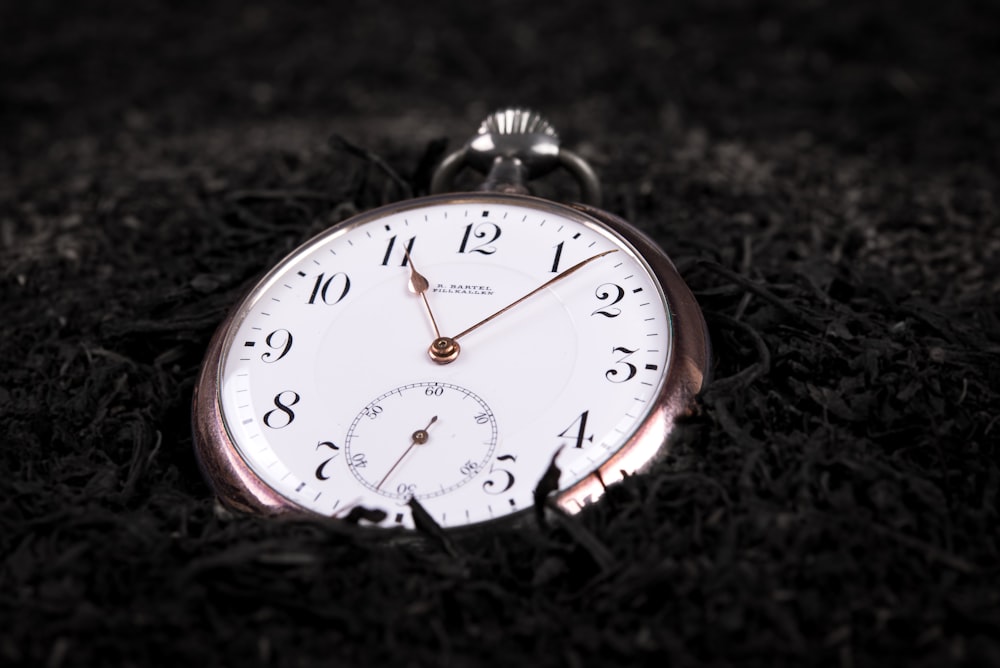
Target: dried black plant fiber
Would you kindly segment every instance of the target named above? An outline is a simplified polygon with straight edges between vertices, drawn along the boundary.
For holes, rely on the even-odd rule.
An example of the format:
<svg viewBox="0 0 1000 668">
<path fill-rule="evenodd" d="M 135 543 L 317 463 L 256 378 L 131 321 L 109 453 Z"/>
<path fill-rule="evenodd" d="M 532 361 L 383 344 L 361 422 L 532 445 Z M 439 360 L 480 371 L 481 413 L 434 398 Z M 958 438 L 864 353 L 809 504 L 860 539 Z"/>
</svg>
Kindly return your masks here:
<svg viewBox="0 0 1000 668">
<path fill-rule="evenodd" d="M 157 2 L 6 3 L 0 12 L 0 665 L 549 666 L 1000 666 L 1000 452 L 1000 216 L 998 212 L 1000 13 L 987 2 L 688 2 L 669 3 L 348 3 L 277 5 L 213 2 L 173 8 Z M 610 489 L 604 501 L 577 517 L 550 516 L 538 530 L 395 541 L 344 523 L 313 519 L 271 520 L 229 515 L 216 507 L 194 461 L 189 424 L 190 391 L 209 337 L 228 309 L 264 270 L 302 241 L 359 210 L 425 192 L 433 164 L 494 106 L 512 103 L 539 106 L 604 177 L 607 208 L 632 220 L 668 250 L 705 310 L 717 359 L 714 375 L 665 463 Z M 555 178 L 541 194 L 572 197 L 572 183 Z"/>
</svg>

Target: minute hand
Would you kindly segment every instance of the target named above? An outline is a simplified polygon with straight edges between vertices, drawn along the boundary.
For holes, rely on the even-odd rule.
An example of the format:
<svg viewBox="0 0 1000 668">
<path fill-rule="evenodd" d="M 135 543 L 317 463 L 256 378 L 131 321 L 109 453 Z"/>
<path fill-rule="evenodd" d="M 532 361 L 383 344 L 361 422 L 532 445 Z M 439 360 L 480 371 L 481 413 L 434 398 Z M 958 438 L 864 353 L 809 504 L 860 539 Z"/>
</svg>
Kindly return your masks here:
<svg viewBox="0 0 1000 668">
<path fill-rule="evenodd" d="M 456 340 L 468 334 L 496 318 L 507 311 L 553 284 L 563 279 L 577 271 L 586 265 L 600 258 L 617 251 L 617 249 L 612 249 L 597 254 L 574 265 L 496 312 L 473 325 L 451 338 Z"/>
</svg>

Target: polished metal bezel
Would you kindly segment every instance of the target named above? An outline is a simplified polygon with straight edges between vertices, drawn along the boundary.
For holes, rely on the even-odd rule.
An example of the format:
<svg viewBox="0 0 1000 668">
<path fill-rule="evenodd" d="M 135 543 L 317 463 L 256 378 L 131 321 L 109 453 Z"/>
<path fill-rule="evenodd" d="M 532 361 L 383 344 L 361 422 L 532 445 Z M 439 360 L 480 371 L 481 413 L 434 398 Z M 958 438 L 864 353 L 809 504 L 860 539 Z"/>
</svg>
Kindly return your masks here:
<svg viewBox="0 0 1000 668">
<path fill-rule="evenodd" d="M 665 375 L 647 415 L 627 441 L 591 473 L 556 495 L 556 502 L 568 512 L 575 512 L 602 496 L 605 486 L 621 479 L 624 475 L 643 471 L 667 453 L 678 418 L 690 411 L 692 399 L 703 387 L 709 371 L 710 347 L 704 320 L 694 297 L 665 253 L 648 237 L 615 215 L 586 205 L 566 205 L 531 196 L 493 193 L 456 193 L 417 198 L 369 210 L 317 235 L 288 254 L 258 282 L 224 320 L 211 339 L 193 395 L 193 427 L 196 452 L 200 466 L 224 506 L 243 512 L 271 515 L 287 513 L 314 514 L 267 485 L 245 461 L 230 434 L 221 411 L 221 371 L 225 353 L 230 348 L 237 329 L 265 288 L 286 270 L 286 265 L 308 248 L 390 214 L 425 206 L 462 203 L 499 203 L 516 204 L 549 211 L 609 230 L 646 266 L 659 285 L 667 305 L 671 331 L 671 343 Z M 478 524 L 516 522 L 528 511 L 524 511 Z"/>
</svg>

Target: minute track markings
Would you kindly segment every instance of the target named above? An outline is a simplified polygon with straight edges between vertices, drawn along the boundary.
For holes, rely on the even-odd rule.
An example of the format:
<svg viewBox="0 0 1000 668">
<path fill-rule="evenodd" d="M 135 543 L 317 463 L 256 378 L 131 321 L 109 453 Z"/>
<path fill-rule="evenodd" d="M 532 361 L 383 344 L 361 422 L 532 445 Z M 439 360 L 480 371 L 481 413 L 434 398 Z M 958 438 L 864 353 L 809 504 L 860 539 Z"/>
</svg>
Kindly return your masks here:
<svg viewBox="0 0 1000 668">
<path fill-rule="evenodd" d="M 364 306 L 365 310 L 358 310 L 364 304 L 362 297 L 369 296 L 373 298 L 373 303 L 384 304 L 386 308 L 392 308 L 392 304 L 384 301 L 382 295 L 391 286 L 387 285 L 383 289 L 381 273 L 377 278 L 378 283 L 373 283 L 367 272 L 375 270 L 375 266 L 382 260 L 389 237 L 398 234 L 394 250 L 394 258 L 390 259 L 389 266 L 395 265 L 397 270 L 402 260 L 400 254 L 401 248 L 410 238 L 415 236 L 421 241 L 421 245 L 415 247 L 416 253 L 413 258 L 420 270 L 425 271 L 433 286 L 438 281 L 452 281 L 471 282 L 460 272 L 467 271 L 473 272 L 473 277 L 479 282 L 484 284 L 488 281 L 500 281 L 507 278 L 506 272 L 513 270 L 529 273 L 533 276 L 538 276 L 539 283 L 557 275 L 546 271 L 553 263 L 556 250 L 553 246 L 561 241 L 581 241 L 581 248 L 577 249 L 575 245 L 564 246 L 562 256 L 556 267 L 563 270 L 579 258 L 594 254 L 604 249 L 616 249 L 626 251 L 619 257 L 627 261 L 623 263 L 617 262 L 612 258 L 606 258 L 602 262 L 601 268 L 596 269 L 593 278 L 596 279 L 592 286 L 587 279 L 583 279 L 584 285 L 580 288 L 583 292 L 577 296 L 577 288 L 557 290 L 555 296 L 560 302 L 565 302 L 565 308 L 575 307 L 575 300 L 579 299 L 581 305 L 586 305 L 584 298 L 593 299 L 593 289 L 603 281 L 609 281 L 613 284 L 617 284 L 625 288 L 626 297 L 620 305 L 625 306 L 625 311 L 617 321 L 612 321 L 612 327 L 588 336 L 596 336 L 595 342 L 600 341 L 607 337 L 614 336 L 613 332 L 617 329 L 620 334 L 626 331 L 634 332 L 630 336 L 638 336 L 646 333 L 641 332 L 641 328 L 635 327 L 639 322 L 647 322 L 649 327 L 648 332 L 655 331 L 663 335 L 664 318 L 650 318 L 646 316 L 651 311 L 658 316 L 658 305 L 663 301 L 657 292 L 657 299 L 651 304 L 646 302 L 644 307 L 639 309 L 638 302 L 634 302 L 626 295 L 633 294 L 640 294 L 644 297 L 644 287 L 649 284 L 645 266 L 641 264 L 641 255 L 639 264 L 635 260 L 635 252 L 627 246 L 621 247 L 616 239 L 592 226 L 590 221 L 584 217 L 582 221 L 578 221 L 571 214 L 568 221 L 561 216 L 554 215 L 551 221 L 546 218 L 543 222 L 538 209 L 526 209 L 509 205 L 507 201 L 500 200 L 500 205 L 480 208 L 474 204 L 468 208 L 468 216 L 461 220 L 463 211 L 463 207 L 449 204 L 447 210 L 440 208 L 435 210 L 428 208 L 423 211 L 419 209 L 411 214 L 414 218 L 414 224 L 400 230 L 404 223 L 401 216 L 395 212 L 391 212 L 381 219 L 369 219 L 362 221 L 367 225 L 374 223 L 368 227 L 362 226 L 346 229 L 341 233 L 333 236 L 331 241 L 322 243 L 299 256 L 298 266 L 293 263 L 285 270 L 290 278 L 294 279 L 301 278 L 305 279 L 306 287 L 301 289 L 295 281 L 284 284 L 286 290 L 293 289 L 293 295 L 286 305 L 285 300 L 287 296 L 280 299 L 281 305 L 273 307 L 270 313 L 275 320 L 265 320 L 263 316 L 256 312 L 245 325 L 245 332 L 250 333 L 250 325 L 261 324 L 257 331 L 249 335 L 256 339 L 257 346 L 245 352 L 251 356 L 251 362 L 258 359 L 260 353 L 268 350 L 263 341 L 264 335 L 278 327 L 284 327 L 293 332 L 298 333 L 302 327 L 307 327 L 308 335 L 303 331 L 303 345 L 323 350 L 330 350 L 336 347 L 339 341 L 343 341 L 349 345 L 366 341 L 364 331 L 366 320 L 358 319 L 358 315 L 369 318 L 369 311 L 375 314 L 378 310 L 378 306 Z M 509 439 L 514 432 L 508 433 L 508 429 L 500 424 L 501 416 L 507 419 L 508 413 L 501 400 L 495 399 L 499 402 L 495 407 L 496 409 L 505 408 L 497 417 L 498 433 L 506 434 L 507 446 L 502 441 L 498 443 L 492 459 L 486 462 L 482 473 L 462 488 L 467 491 L 459 493 L 451 491 L 449 481 L 438 474 L 433 475 L 421 480 L 418 476 L 413 477 L 402 471 L 406 471 L 406 464 L 393 474 L 393 478 L 386 481 L 382 487 L 382 491 L 396 493 L 397 483 L 417 484 L 417 494 L 420 499 L 420 491 L 433 493 L 441 491 L 443 486 L 447 494 L 440 496 L 440 501 L 426 502 L 427 510 L 435 517 L 442 517 L 448 526 L 465 525 L 466 519 L 463 515 L 463 510 L 468 509 L 470 515 L 469 522 L 476 523 L 492 517 L 499 518 L 508 516 L 513 513 L 530 511 L 531 505 L 531 486 L 530 475 L 523 470 L 519 470 L 512 464 L 502 462 L 496 463 L 498 472 L 504 466 L 508 467 L 512 475 L 517 476 L 518 480 L 509 493 L 495 496 L 491 502 L 489 498 L 475 499 L 471 493 L 482 495 L 481 484 L 485 479 L 484 474 L 490 471 L 490 465 L 496 461 L 496 456 L 509 452 L 518 454 L 518 460 L 521 461 L 521 454 Z M 315 324 L 323 330 L 314 332 L 309 330 L 313 325 L 312 315 L 309 322 L 296 320 L 299 316 L 298 311 L 300 302 L 304 303 L 308 297 L 314 281 L 316 277 L 321 271 L 325 271 L 327 276 L 334 272 L 344 272 L 350 275 L 350 279 L 356 279 L 357 287 L 353 294 L 347 296 L 354 299 L 354 305 L 349 306 L 349 310 L 342 310 L 337 313 L 347 314 L 362 325 L 361 334 L 352 333 L 346 336 L 341 333 L 346 325 L 353 327 L 353 323 L 342 323 L 336 320 L 341 315 L 332 315 L 329 321 Z M 291 441 L 295 435 L 288 432 L 284 437 L 283 441 L 276 439 L 277 435 L 264 430 L 261 436 L 265 437 L 250 442 L 248 435 L 240 430 L 240 438 L 244 439 L 251 451 L 264 445 L 265 440 L 271 441 L 270 445 L 272 450 L 264 453 L 260 456 L 251 455 L 256 461 L 260 462 L 260 468 L 266 467 L 273 457 L 279 459 L 279 464 L 271 469 L 272 473 L 268 478 L 272 479 L 283 476 L 282 470 L 291 470 L 294 476 L 287 479 L 279 491 L 284 490 L 286 498 L 292 498 L 301 503 L 304 507 L 313 508 L 324 514 L 329 514 L 329 508 L 333 503 L 325 493 L 314 503 L 317 492 L 314 482 L 310 477 L 315 464 L 311 466 L 308 477 L 305 469 L 293 459 L 282 449 L 287 450 L 295 446 Z M 645 419 L 647 407 L 640 401 L 646 401 L 637 397 L 630 399 L 625 394 L 613 398 L 617 405 L 614 411 L 615 419 L 604 418 L 607 422 L 598 423 L 594 421 L 594 427 L 587 431 L 585 435 L 590 436 L 595 427 L 605 432 L 607 436 L 602 438 L 600 432 L 594 433 L 594 442 L 586 442 L 586 447 L 593 451 L 593 457 L 567 459 L 559 464 L 567 472 L 574 469 L 579 472 L 580 476 L 586 475 L 590 469 L 585 462 L 595 459 L 603 461 L 621 445 L 621 434 L 632 434 L 639 419 Z M 502 259 L 495 265 L 484 263 L 477 266 L 473 261 L 463 264 L 452 261 L 453 256 L 457 261 L 460 257 L 452 254 L 457 250 L 466 226 L 470 223 L 486 225 L 490 220 L 494 223 L 499 220 L 505 222 L 504 229 L 504 237 L 508 237 L 508 228 L 511 245 L 507 248 L 501 249 L 501 253 L 511 252 L 506 258 L 495 257 L 491 260 Z M 365 507 L 380 508 L 388 511 L 389 515 L 383 525 L 389 527 L 402 525 L 412 528 L 413 524 L 410 513 L 404 509 L 398 513 L 393 501 L 382 499 L 381 505 L 378 500 L 372 500 L 363 490 L 359 495 L 352 486 L 345 488 L 343 492 L 338 489 L 337 494 L 349 499 L 359 497 L 359 503 Z M 378 439 L 373 431 L 358 428 L 357 436 L 365 436 L 356 440 L 356 452 L 368 454 L 368 460 L 367 468 L 372 470 L 372 474 L 376 479 L 385 473 L 384 466 L 388 466 L 388 460 L 384 463 L 373 458 L 375 443 Z M 386 372 L 399 374 L 407 372 L 409 377 L 400 378 L 403 382 L 394 381 L 387 384 L 389 388 L 401 386 L 419 378 L 414 378 L 411 372 L 407 369 L 405 364 L 396 364 L 394 357 L 391 365 L 386 365 Z M 470 431 L 472 438 L 468 440 L 465 447 L 473 451 L 485 450 L 489 443 L 488 428 L 480 432 L 481 436 L 475 439 L 476 434 Z M 657 381 L 655 373 L 648 378 L 655 379 L 646 384 L 641 377 L 638 381 L 633 381 L 633 394 L 644 394 L 652 391 L 652 387 L 663 381 Z M 272 295 L 285 295 L 281 292 L 282 286 L 281 275 L 279 272 L 268 288 L 271 294 L 263 293 L 256 299 L 257 305 L 261 303 L 260 297 L 265 297 L 264 302 Z M 444 301 L 441 310 L 445 311 L 445 320 L 449 317 L 458 317 L 458 325 L 464 325 L 462 309 L 467 308 L 456 298 L 440 298 L 445 300 L 450 299 L 460 306 L 456 316 L 452 316 L 447 313 L 449 301 Z M 258 376 L 258 368 L 254 367 L 249 391 L 256 395 L 267 380 L 262 376 Z M 455 394 L 453 404 L 457 408 L 462 405 L 470 407 L 463 412 L 468 412 L 471 421 L 473 413 L 474 401 L 465 401 L 471 396 Z M 431 465 L 439 468 L 455 466 L 454 474 L 457 481 L 458 473 L 458 466 L 466 461 L 464 456 L 461 460 L 452 460 L 451 464 L 448 457 L 441 457 L 440 461 Z M 409 394 L 418 392 L 423 396 L 423 387 L 414 390 L 397 392 L 388 403 L 397 402 L 400 394 L 404 395 L 404 399 L 408 404 Z M 439 275 L 446 263 L 454 264 L 454 268 L 445 270 L 446 275 L 449 271 L 459 272 L 457 278 L 447 275 L 440 277 Z M 505 485 L 505 472 L 493 477 L 498 484 L 492 489 L 498 490 Z M 355 377 L 353 373 L 353 364 L 343 365 L 345 370 L 345 382 Z M 475 381 L 464 381 L 462 373 L 453 376 L 453 380 L 463 385 Z M 304 480 L 309 477 L 309 484 L 304 488 L 298 488 L 301 482 L 293 477 L 298 475 Z M 642 346 L 633 339 L 631 342 L 625 340 L 619 341 L 610 341 L 608 345 L 622 343 Z M 308 261 L 314 258 L 325 258 L 314 264 L 315 268 L 311 270 L 307 267 Z M 581 411 L 586 404 L 581 404 L 572 415 L 567 415 L 565 422 L 569 423 L 572 417 Z M 629 412 L 628 416 L 623 417 L 623 409 L 630 405 L 634 406 L 635 413 Z M 344 475 L 350 479 L 346 466 L 340 464 L 343 468 L 338 470 L 338 476 Z M 395 342 L 397 337 L 402 340 L 404 327 L 399 336 L 386 337 L 386 342 Z M 633 359 L 640 358 L 636 363 L 640 370 L 644 369 L 645 363 L 641 362 L 640 355 L 636 355 Z M 326 257 L 327 252 L 331 252 L 331 257 L 343 253 L 343 258 L 331 259 Z M 360 240 L 361 243 L 348 244 L 347 236 L 351 236 L 355 240 Z M 401 272 L 404 288 L 406 284 L 406 270 L 402 268 Z M 612 431 L 612 427 L 617 420 L 621 420 L 618 431 Z M 330 370 L 325 367 L 317 370 L 320 374 L 327 375 Z M 236 346 L 243 346 L 244 340 L 240 338 L 235 338 Z M 403 519 L 400 524 L 395 521 L 397 514 L 403 514 Z M 340 282 L 337 287 L 344 282 L 343 276 L 338 276 L 334 283 Z M 341 486 L 341 482 L 335 478 L 329 484 Z M 639 284 L 643 288 L 628 287 L 633 281 Z M 541 261 L 534 266 L 531 262 L 532 256 Z M 534 469 L 535 463 L 526 458 L 525 462 Z M 537 248 L 538 255 L 534 256 L 527 251 Z M 255 429 L 260 425 L 254 425 L 244 428 L 250 431 Z M 431 307 L 435 306 L 435 295 L 431 295 Z M 421 247 L 428 259 L 421 260 Z M 594 301 L 590 309 L 596 308 L 601 302 Z M 668 338 L 655 343 L 668 345 Z M 353 269 L 356 263 L 363 266 L 362 270 Z M 234 374 L 235 368 L 230 366 L 230 379 Z M 487 228 L 487 240 L 492 233 L 491 228 Z M 370 269 L 366 263 L 369 256 L 372 265 Z M 488 304 L 483 304 L 484 310 L 491 311 Z M 548 230 L 543 229 L 549 222 L 553 223 Z M 472 389 L 479 392 L 479 387 L 468 385 Z M 253 317 L 261 318 L 257 323 L 252 322 Z M 287 369 L 287 367 L 267 367 L 275 370 L 281 368 Z M 386 404 L 386 414 L 389 415 L 390 407 Z M 613 288 L 605 288 L 611 290 L 613 296 L 617 291 Z M 338 509 L 346 509 L 345 501 Z M 618 274 L 617 269 L 625 269 L 624 273 Z M 331 301 L 337 297 L 338 292 L 330 297 Z M 484 210 L 487 214 L 486 218 L 480 217 Z M 518 257 L 519 250 L 524 252 L 523 257 Z M 443 321 L 442 327 L 452 327 Z M 381 344 L 381 339 L 376 339 L 373 343 Z M 593 404 L 593 411 L 597 411 L 597 404 Z M 486 346 L 488 342 L 484 339 L 481 345 Z M 250 415 L 250 409 L 246 409 L 245 415 Z M 648 402 L 652 405 L 653 398 L 649 397 Z M 486 204 L 496 204 L 487 199 Z M 361 390 L 362 395 L 367 394 L 367 390 Z M 497 503 L 497 508 L 492 508 L 492 503 Z M 641 385 L 637 393 L 635 385 Z M 338 422 L 344 419 L 336 415 Z M 438 455 L 434 454 L 431 459 L 437 459 Z M 414 454 L 419 453 L 419 449 L 415 448 Z M 367 473 L 366 469 L 362 468 L 361 473 Z M 605 322 L 595 318 L 594 322 Z M 281 332 L 276 336 L 283 336 L 285 332 Z M 347 413 L 353 413 L 352 409 L 347 409 Z M 299 268 L 303 269 L 296 278 Z M 344 426 L 351 421 L 348 417 Z M 622 330 L 620 325 L 625 325 L 626 329 Z M 333 491 L 334 487 L 330 486 L 328 491 Z M 664 368 L 664 364 L 660 363 L 659 368 Z M 321 382 L 318 374 L 316 382 Z M 231 405 L 235 405 L 239 400 L 235 400 Z M 424 216 L 425 211 L 432 215 Z M 425 323 L 417 322 L 418 327 Z M 426 372 L 418 371 L 421 376 Z M 435 380 L 432 376 L 426 380 Z M 481 271 L 482 277 L 476 276 Z M 567 426 L 560 423 L 560 428 Z M 301 293 L 302 299 L 296 296 Z M 358 236 L 358 232 L 366 236 Z M 237 360 L 233 356 L 233 364 Z M 436 437 L 432 433 L 431 440 Z M 468 258 L 462 258 L 463 263 Z M 374 396 L 377 391 L 368 396 Z M 334 436 L 332 435 L 323 437 L 329 438 Z M 548 209 L 544 213 L 551 213 Z M 603 249 L 596 249 L 599 245 Z M 407 316 L 406 311 L 401 314 Z M 262 323 L 269 323 L 266 327 Z M 526 464 L 519 464 L 522 468 Z M 530 218 L 531 225 L 527 224 Z M 358 247 L 352 249 L 351 245 Z M 492 403 L 494 399 L 488 398 Z M 579 224 L 584 222 L 584 227 Z M 517 214 L 521 214 L 520 220 Z M 502 238 L 501 243 L 506 241 Z M 478 460 L 474 455 L 473 459 Z M 328 246 L 333 243 L 333 247 Z M 328 411 L 318 411 L 323 413 Z M 639 418 L 634 417 L 639 414 Z M 430 221 L 431 216 L 434 220 Z"/>
</svg>

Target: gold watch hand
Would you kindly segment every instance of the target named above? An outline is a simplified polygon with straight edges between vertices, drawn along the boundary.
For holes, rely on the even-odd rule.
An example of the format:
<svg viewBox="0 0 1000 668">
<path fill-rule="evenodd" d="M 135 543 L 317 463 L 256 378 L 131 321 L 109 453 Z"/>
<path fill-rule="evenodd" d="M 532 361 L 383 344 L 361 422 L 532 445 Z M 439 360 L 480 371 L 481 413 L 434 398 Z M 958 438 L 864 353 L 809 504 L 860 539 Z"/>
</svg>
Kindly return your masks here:
<svg viewBox="0 0 1000 668">
<path fill-rule="evenodd" d="M 404 246 L 404 253 L 407 259 L 410 269 L 410 277 L 408 285 L 410 291 L 421 297 L 435 333 L 437 339 L 441 338 L 440 332 L 426 296 L 426 292 L 429 286 L 427 279 L 417 271 L 408 250 Z"/>
<path fill-rule="evenodd" d="M 386 482 L 391 475 L 415 445 L 427 443 L 429 436 L 428 429 L 437 421 L 438 417 L 434 415 L 425 428 L 414 431 L 411 437 L 411 442 L 409 446 L 395 462 L 389 470 L 376 486 L 376 490 L 380 490 L 382 485 Z"/>
<path fill-rule="evenodd" d="M 617 251 L 617 249 L 612 249 L 597 254 L 574 265 L 508 305 L 491 315 L 451 338 L 456 340 L 466 335 L 482 326 L 507 311 L 553 284 L 565 278 L 591 262 Z"/>
</svg>

